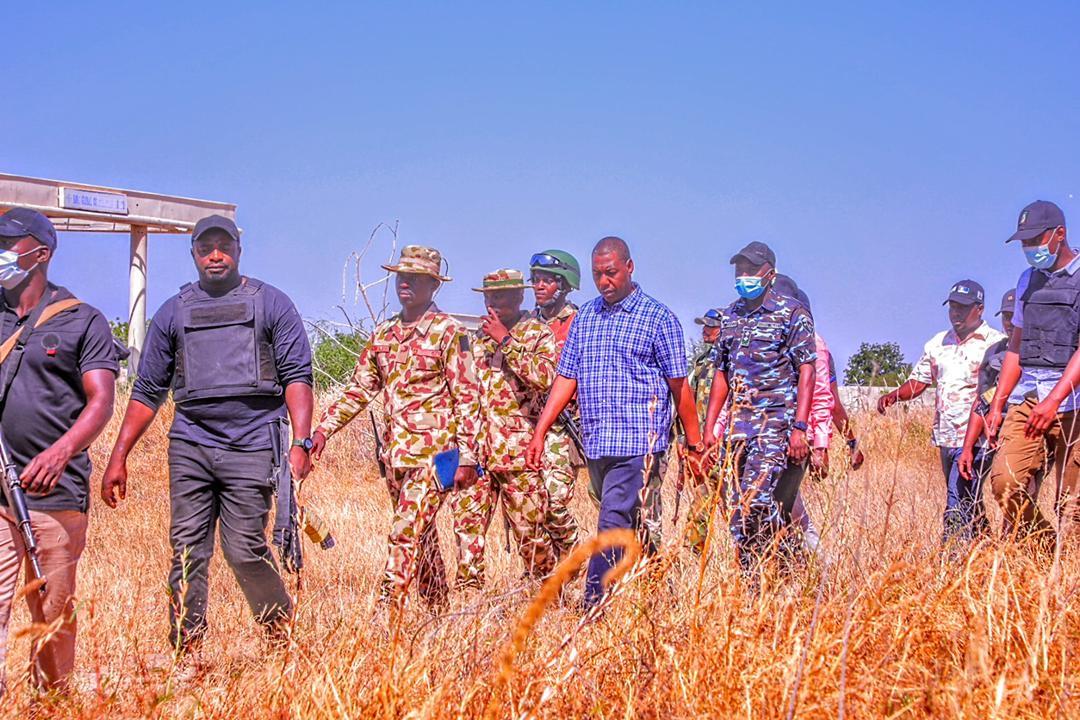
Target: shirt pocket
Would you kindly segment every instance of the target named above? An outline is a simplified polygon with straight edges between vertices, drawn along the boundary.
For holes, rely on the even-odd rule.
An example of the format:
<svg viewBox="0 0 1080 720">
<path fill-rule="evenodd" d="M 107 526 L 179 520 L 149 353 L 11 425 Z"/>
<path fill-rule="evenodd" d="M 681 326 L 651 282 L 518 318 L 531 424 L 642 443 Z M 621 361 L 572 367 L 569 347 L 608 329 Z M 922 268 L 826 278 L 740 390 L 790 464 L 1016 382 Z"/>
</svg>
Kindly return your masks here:
<svg viewBox="0 0 1080 720">
<path fill-rule="evenodd" d="M 743 341 L 746 345 L 752 360 L 756 363 L 772 363 L 779 356 L 783 348 L 786 326 L 782 323 L 770 321 L 762 321 L 749 325 L 744 331 Z"/>
<path fill-rule="evenodd" d="M 414 348 L 406 350 L 408 357 L 408 368 L 410 381 L 420 382 L 433 380 L 440 376 L 442 371 L 442 352 L 436 348 Z"/>
</svg>

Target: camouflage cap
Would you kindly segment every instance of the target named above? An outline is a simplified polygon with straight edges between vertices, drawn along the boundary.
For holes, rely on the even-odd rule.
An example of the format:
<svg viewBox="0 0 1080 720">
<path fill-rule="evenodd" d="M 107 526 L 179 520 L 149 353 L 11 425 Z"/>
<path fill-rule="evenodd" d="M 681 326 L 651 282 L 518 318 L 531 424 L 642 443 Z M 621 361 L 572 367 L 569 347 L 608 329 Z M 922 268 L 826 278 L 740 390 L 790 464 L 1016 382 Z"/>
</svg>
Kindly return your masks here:
<svg viewBox="0 0 1080 720">
<path fill-rule="evenodd" d="M 416 245 L 411 245 L 403 247 L 397 265 L 382 265 L 381 267 L 389 272 L 427 275 L 435 278 L 443 282 L 450 282 L 452 278 L 442 275 L 443 260 L 439 251 L 433 248 Z"/>
<path fill-rule="evenodd" d="M 487 274 L 483 280 L 483 287 L 472 289 L 477 292 L 485 292 L 509 289 L 525 289 L 532 286 L 525 283 L 523 273 L 520 271 L 512 269 L 500 269 Z"/>
</svg>

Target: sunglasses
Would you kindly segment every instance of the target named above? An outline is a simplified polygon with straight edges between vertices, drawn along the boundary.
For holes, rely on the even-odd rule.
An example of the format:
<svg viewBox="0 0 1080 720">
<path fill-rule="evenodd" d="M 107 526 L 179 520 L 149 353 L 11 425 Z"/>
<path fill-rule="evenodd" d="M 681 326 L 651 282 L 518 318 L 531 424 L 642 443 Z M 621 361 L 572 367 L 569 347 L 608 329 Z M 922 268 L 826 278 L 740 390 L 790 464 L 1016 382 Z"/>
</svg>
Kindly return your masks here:
<svg viewBox="0 0 1080 720">
<path fill-rule="evenodd" d="M 530 268 L 548 268 L 571 269 L 558 258 L 548 254 L 543 253 L 533 254 L 530 260 Z"/>
</svg>

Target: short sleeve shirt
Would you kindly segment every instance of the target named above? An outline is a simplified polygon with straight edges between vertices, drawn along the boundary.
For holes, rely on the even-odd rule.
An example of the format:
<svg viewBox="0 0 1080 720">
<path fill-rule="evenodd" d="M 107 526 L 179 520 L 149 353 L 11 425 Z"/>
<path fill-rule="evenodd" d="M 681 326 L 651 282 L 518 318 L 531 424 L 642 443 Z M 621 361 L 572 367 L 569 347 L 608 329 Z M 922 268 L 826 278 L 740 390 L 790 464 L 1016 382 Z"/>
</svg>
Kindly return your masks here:
<svg viewBox="0 0 1080 720">
<path fill-rule="evenodd" d="M 287 414 L 283 396 L 250 396 L 193 400 L 177 407 L 169 438 L 213 448 L 246 451 L 271 449 L 271 423 Z M 263 282 L 265 319 L 263 325 L 272 349 L 275 367 L 282 388 L 294 383 L 311 385 L 313 381 L 311 351 L 303 322 L 293 303 L 285 293 Z M 177 337 L 174 319 L 178 296 L 174 295 L 153 315 L 131 398 L 151 408 L 158 408 L 166 399 L 174 379 Z M 195 291 L 205 297 L 205 293 L 197 286 Z"/>
<path fill-rule="evenodd" d="M 935 416 L 932 435 L 933 443 L 939 447 L 953 448 L 962 447 L 971 410 L 975 401 L 979 370 L 988 348 L 1005 338 L 1004 334 L 984 322 L 973 334 L 962 342 L 953 330 L 940 332 L 927 342 L 920 358 L 913 368 L 909 379 L 928 385 L 936 383 Z"/>
<path fill-rule="evenodd" d="M 663 452 L 668 448 L 672 417 L 672 401 L 667 379 L 686 378 L 688 365 L 683 331 L 676 314 L 636 286 L 630 295 L 617 303 L 609 304 L 601 297 L 584 304 L 573 321 L 558 364 L 558 375 L 576 380 L 585 454 L 590 459 L 632 456 Z"/>
<path fill-rule="evenodd" d="M 730 437 L 735 440 L 743 440 L 771 433 L 787 433 L 794 421 L 800 365 L 816 362 L 814 320 L 801 304 L 786 296 L 771 292 L 761 304 L 751 311 L 745 300 L 738 300 L 724 310 L 721 335 L 716 347 L 715 360 L 718 370 L 724 372 L 730 388 L 728 406 L 731 412 Z"/>
<path fill-rule="evenodd" d="M 106 370 L 115 375 L 118 371 L 118 353 L 109 324 L 100 311 L 84 303 L 57 315 L 32 332 L 26 345 L 21 364 L 10 388 L 0 416 L 4 437 L 17 469 L 21 472 L 30 461 L 53 444 L 70 429 L 86 406 L 87 399 L 83 387 L 83 375 L 93 370 Z M 90 458 L 85 450 L 72 458 L 54 489 L 46 495 L 27 495 L 30 510 L 43 511 L 77 510 L 85 513 L 89 505 Z M 0 292 L 0 342 L 8 339 L 28 318 L 18 318 L 15 310 L 7 306 Z M 72 297 L 67 290 L 50 285 L 49 290 L 57 290 L 52 302 Z"/>
</svg>

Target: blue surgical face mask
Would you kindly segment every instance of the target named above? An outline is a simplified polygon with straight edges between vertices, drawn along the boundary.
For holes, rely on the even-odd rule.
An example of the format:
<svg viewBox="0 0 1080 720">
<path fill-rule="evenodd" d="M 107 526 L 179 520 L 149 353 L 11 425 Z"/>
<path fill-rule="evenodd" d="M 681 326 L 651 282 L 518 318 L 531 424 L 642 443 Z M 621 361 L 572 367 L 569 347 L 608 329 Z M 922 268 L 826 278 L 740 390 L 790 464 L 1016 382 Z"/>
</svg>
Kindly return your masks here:
<svg viewBox="0 0 1080 720">
<path fill-rule="evenodd" d="M 767 286 L 762 277 L 752 275 L 750 276 L 737 276 L 735 280 L 735 288 L 740 297 L 744 299 L 754 299 L 762 295 L 765 291 Z"/>
<path fill-rule="evenodd" d="M 1035 247 L 1023 249 L 1024 254 L 1027 261 L 1033 268 L 1044 270 L 1052 267 L 1056 259 L 1056 255 L 1051 253 L 1049 247 L 1049 243 Z"/>
</svg>

